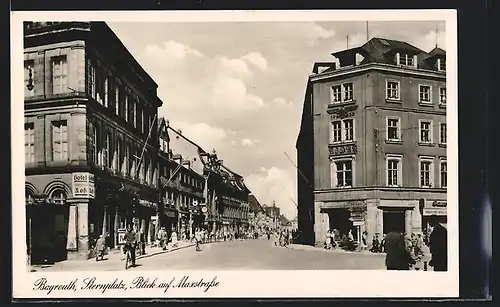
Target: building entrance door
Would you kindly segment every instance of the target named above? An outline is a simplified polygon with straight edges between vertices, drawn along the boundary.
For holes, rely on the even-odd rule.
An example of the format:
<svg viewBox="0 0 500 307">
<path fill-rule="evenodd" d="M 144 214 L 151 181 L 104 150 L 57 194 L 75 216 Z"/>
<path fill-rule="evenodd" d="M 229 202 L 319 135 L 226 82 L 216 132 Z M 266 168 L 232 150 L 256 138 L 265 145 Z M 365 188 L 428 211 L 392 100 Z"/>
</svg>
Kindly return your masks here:
<svg viewBox="0 0 500 307">
<path fill-rule="evenodd" d="M 387 234 L 391 232 L 405 233 L 405 211 L 403 210 L 384 210 L 383 213 L 383 233 Z"/>
<path fill-rule="evenodd" d="M 28 211 L 29 209 L 30 240 L 31 264 L 38 264 L 55 263 L 55 256 L 54 244 L 56 240 L 55 217 L 54 210 L 54 206 L 49 204 L 39 204 L 35 205 L 29 206 Z"/>
</svg>

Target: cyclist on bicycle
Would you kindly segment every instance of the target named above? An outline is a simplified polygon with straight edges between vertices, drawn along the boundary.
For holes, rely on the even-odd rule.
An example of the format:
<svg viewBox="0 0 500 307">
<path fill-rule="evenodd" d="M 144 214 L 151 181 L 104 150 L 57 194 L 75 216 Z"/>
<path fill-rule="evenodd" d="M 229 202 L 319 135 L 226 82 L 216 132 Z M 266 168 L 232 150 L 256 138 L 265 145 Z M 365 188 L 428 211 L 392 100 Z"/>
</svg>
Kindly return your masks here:
<svg viewBox="0 0 500 307">
<path fill-rule="evenodd" d="M 136 259 L 136 255 L 135 253 L 137 240 L 135 230 L 134 232 L 131 225 L 129 225 L 124 236 L 125 242 L 125 252 L 126 252 L 130 251 L 132 266 L 135 266 Z"/>
</svg>

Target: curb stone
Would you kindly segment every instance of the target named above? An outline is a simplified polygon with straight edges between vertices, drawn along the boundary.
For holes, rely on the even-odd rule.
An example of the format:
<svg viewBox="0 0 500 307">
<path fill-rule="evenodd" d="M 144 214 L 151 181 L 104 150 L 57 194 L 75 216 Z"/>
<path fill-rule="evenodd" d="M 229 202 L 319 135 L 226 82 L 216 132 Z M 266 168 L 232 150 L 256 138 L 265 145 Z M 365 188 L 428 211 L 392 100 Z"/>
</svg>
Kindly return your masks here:
<svg viewBox="0 0 500 307">
<path fill-rule="evenodd" d="M 329 253 L 337 253 L 354 254 L 369 255 L 380 256 L 384 255 L 385 257 L 385 253 L 372 253 L 367 251 L 363 252 L 357 251 L 348 251 L 340 249 L 328 250 L 327 250 L 323 248 L 313 246 L 296 244 L 292 244 L 288 246 L 288 248 L 296 250 L 314 250 Z"/>
</svg>

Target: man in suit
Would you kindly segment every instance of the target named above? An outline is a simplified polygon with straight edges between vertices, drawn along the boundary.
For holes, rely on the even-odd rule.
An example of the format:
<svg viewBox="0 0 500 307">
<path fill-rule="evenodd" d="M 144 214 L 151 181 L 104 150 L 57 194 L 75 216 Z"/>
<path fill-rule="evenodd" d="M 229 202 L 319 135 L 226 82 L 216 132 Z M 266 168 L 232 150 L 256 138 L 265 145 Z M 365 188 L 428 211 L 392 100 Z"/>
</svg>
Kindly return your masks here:
<svg viewBox="0 0 500 307">
<path fill-rule="evenodd" d="M 432 231 L 429 238 L 430 244 L 430 250 L 432 257 L 428 265 L 432 266 L 434 271 L 447 271 L 447 229 L 439 223 L 439 218 L 435 215 L 430 216 L 430 224 L 432 228 Z"/>
<path fill-rule="evenodd" d="M 407 248 L 404 235 L 400 233 L 396 232 L 391 232 L 386 235 L 384 242 L 384 247 L 386 254 L 385 264 L 388 270 L 409 270 L 412 262 L 412 258 L 410 253 Z"/>
</svg>

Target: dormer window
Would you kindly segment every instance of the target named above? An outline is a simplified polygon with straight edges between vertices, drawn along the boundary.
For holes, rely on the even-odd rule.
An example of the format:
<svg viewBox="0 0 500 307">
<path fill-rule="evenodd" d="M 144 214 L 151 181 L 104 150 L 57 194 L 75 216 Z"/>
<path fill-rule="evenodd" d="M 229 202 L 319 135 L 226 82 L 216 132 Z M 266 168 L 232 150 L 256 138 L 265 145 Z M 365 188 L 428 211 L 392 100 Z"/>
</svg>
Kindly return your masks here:
<svg viewBox="0 0 500 307">
<path fill-rule="evenodd" d="M 437 65 L 438 71 L 446 71 L 446 60 L 443 58 L 439 58 L 441 59 L 437 59 Z"/>
<path fill-rule="evenodd" d="M 406 53 L 398 53 L 400 52 L 396 53 L 396 63 L 397 65 L 410 66 L 417 67 L 417 56 L 415 55 L 410 54 Z"/>
</svg>

